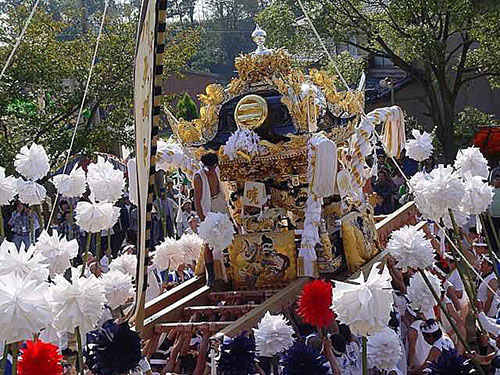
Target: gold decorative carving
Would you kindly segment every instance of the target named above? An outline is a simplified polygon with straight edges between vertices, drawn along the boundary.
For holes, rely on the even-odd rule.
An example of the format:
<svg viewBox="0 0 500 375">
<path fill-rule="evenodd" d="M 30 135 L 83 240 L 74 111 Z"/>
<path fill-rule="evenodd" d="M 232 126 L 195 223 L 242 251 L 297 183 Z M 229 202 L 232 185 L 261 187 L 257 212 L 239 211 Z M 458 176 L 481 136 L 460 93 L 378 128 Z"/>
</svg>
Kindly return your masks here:
<svg viewBox="0 0 500 375">
<path fill-rule="evenodd" d="M 241 55 L 235 59 L 235 66 L 242 81 L 248 83 L 253 83 L 263 81 L 277 75 L 287 75 L 291 70 L 291 57 L 285 49 L 279 49 L 268 55 L 255 55 L 253 54 Z"/>
</svg>

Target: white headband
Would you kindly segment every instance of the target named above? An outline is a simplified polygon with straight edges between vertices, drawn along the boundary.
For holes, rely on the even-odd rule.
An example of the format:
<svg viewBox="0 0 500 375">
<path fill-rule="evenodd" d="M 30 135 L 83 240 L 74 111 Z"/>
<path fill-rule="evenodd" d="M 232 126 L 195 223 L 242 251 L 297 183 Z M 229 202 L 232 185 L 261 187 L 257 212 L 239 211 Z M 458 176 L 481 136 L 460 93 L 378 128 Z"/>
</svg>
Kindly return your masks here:
<svg viewBox="0 0 500 375">
<path fill-rule="evenodd" d="M 425 323 L 422 323 L 421 328 L 422 333 L 429 334 L 435 333 L 436 332 L 440 329 L 438 324 L 436 323 L 438 322 L 434 322 L 430 325 Z"/>
</svg>

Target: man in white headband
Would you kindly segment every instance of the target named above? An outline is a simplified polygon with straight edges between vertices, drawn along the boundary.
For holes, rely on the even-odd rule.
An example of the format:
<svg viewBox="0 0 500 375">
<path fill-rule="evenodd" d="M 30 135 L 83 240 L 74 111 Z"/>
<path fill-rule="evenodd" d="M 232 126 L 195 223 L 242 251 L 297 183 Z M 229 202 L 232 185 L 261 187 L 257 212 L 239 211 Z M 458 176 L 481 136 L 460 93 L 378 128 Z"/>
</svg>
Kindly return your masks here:
<svg viewBox="0 0 500 375">
<path fill-rule="evenodd" d="M 444 350 L 450 350 L 455 349 L 454 344 L 448 336 L 444 335 L 437 321 L 433 319 L 429 319 L 421 324 L 422 333 L 426 342 L 431 346 L 428 356 L 424 364 L 419 369 L 411 369 L 417 373 L 427 367 L 431 363 L 435 363 L 438 361 L 441 354 Z"/>
</svg>

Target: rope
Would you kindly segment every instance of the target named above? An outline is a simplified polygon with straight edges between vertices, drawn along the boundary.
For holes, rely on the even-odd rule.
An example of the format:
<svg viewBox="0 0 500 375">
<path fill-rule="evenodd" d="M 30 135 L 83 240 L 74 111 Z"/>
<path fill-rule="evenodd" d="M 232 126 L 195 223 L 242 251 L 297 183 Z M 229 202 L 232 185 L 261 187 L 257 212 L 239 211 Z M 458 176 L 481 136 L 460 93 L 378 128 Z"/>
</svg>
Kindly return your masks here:
<svg viewBox="0 0 500 375">
<path fill-rule="evenodd" d="M 79 109 L 75 126 L 72 136 L 69 148 L 68 149 L 66 158 L 62 172 L 62 174 L 66 174 L 66 169 L 69 161 L 76 136 L 79 124 L 85 103 L 89 89 L 91 79 L 96 60 L 98 50 L 100 41 L 102 34 L 106 15 L 108 7 L 108 1 L 106 1 L 104 7 L 100 25 L 93 54 L 84 92 Z M 46 227 L 46 231 L 48 229 L 52 220 L 57 205 L 54 204 Z M 56 203 L 59 197 L 59 190 L 57 190 L 55 201 Z"/>
<path fill-rule="evenodd" d="M 40 1 L 41 0 L 36 0 L 34 5 L 26 21 L 24 26 L 15 43 L 13 48 L 10 53 L 8 57 L 0 74 L 0 82 L 3 77 L 13 57 L 23 38 L 32 19 Z"/>
<path fill-rule="evenodd" d="M 348 91 L 352 91 L 346 82 L 332 57 L 326 47 L 317 30 L 313 24 L 303 5 L 301 0 L 297 0 L 302 11 L 322 47 L 329 58 L 336 72 L 339 76 L 346 87 Z M 469 261 L 459 248 L 449 236 L 439 222 L 435 222 L 439 229 L 441 229 L 445 235 L 445 237 L 451 245 L 481 282 L 485 281 L 484 279 Z M 409 179 L 403 171 L 398 162 L 389 151 L 386 144 L 383 142 L 382 138 L 373 126 L 373 131 L 378 141 L 381 142 L 386 153 L 390 158 L 412 191 L 416 194 Z M 490 287 L 488 283 L 485 283 L 489 291 L 500 300 L 500 295 Z M 360 103 L 360 108 L 362 112 L 362 117 L 367 118 L 367 116 L 362 105 Z"/>
</svg>

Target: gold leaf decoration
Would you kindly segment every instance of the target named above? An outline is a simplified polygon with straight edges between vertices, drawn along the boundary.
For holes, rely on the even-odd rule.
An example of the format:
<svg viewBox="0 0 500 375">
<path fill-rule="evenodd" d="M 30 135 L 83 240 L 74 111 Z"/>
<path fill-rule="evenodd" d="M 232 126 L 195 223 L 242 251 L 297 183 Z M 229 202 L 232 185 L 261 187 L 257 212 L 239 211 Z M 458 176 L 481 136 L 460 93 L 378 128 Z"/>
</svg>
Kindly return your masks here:
<svg viewBox="0 0 500 375">
<path fill-rule="evenodd" d="M 222 85 L 218 84 L 211 84 L 206 87 L 205 92 L 206 90 L 206 94 L 202 94 L 198 95 L 199 100 L 204 104 L 207 105 L 218 105 L 222 103 L 224 99 L 224 88 Z"/>
<path fill-rule="evenodd" d="M 263 81 L 267 78 L 271 78 L 275 75 L 285 75 L 289 73 L 291 69 L 291 56 L 283 49 L 279 49 L 268 55 L 252 55 L 254 54 L 241 55 L 235 59 L 235 66 L 238 72 L 240 79 L 248 83 L 253 83 Z"/>
</svg>

